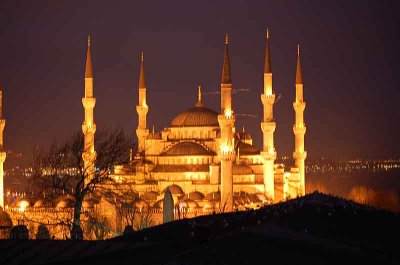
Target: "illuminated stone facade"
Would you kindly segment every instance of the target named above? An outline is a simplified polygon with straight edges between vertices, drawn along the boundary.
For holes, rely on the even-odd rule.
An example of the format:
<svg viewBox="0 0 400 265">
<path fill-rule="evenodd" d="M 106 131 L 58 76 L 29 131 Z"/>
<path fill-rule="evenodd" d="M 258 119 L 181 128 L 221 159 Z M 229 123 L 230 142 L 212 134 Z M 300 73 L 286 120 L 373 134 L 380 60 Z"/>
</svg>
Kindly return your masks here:
<svg viewBox="0 0 400 265">
<path fill-rule="evenodd" d="M 285 171 L 285 165 L 275 163 L 277 153 L 274 146 L 274 133 L 276 125 L 273 114 L 273 107 L 275 99 L 272 83 L 272 75 L 270 53 L 269 35 L 267 31 L 267 38 L 264 73 L 264 88 L 261 97 L 263 108 L 263 118 L 261 122 L 261 129 L 263 133 L 263 146 L 262 151 L 253 146 L 251 134 L 244 130 L 240 132 L 235 130 L 235 115 L 231 97 L 232 91 L 232 81 L 230 67 L 228 45 L 228 36 L 226 36 L 221 85 L 221 108 L 220 113 L 206 107 L 202 97 L 201 86 L 198 90 L 197 101 L 194 106 L 175 116 L 167 127 L 157 132 L 153 129 L 150 133 L 146 121 L 151 99 L 147 102 L 144 74 L 144 62 L 142 53 L 139 83 L 139 101 L 136 107 L 139 121 L 136 132 L 138 139 L 138 151 L 130 166 L 116 168 L 114 177 L 121 183 L 130 183 L 139 196 L 145 198 L 149 205 L 159 206 L 167 187 L 173 187 L 172 193 L 175 203 L 192 206 L 201 209 L 217 208 L 228 212 L 242 206 L 250 207 L 251 203 L 266 203 L 277 202 L 304 194 L 304 151 L 304 132 L 298 140 L 303 115 L 300 111 L 298 105 L 305 104 L 297 93 L 295 107 L 296 119 L 294 132 L 296 136 L 295 153 L 296 165 Z M 300 85 L 296 83 L 296 92 Z M 301 116 L 301 121 L 297 119 Z"/>
<path fill-rule="evenodd" d="M 2 107 L 3 92 L 1 88 L 0 89 L 0 207 L 4 208 L 4 172 L 3 167 L 6 157 L 6 152 L 3 151 L 3 133 L 5 126 L 6 122 L 3 118 L 3 114 L 2 110 L 3 106 Z"/>
<path fill-rule="evenodd" d="M 303 195 L 305 191 L 305 171 L 304 162 L 307 154 L 304 149 L 304 136 L 306 129 L 303 116 L 305 107 L 299 49 L 298 54 L 296 81 L 296 98 L 293 104 L 295 112 L 295 122 L 293 130 L 295 136 L 294 167 L 289 167 L 275 163 L 277 153 L 274 144 L 274 133 L 276 125 L 273 113 L 273 107 L 276 99 L 273 88 L 270 52 L 270 37 L 267 31 L 267 37 L 264 72 L 264 85 L 261 96 L 263 115 L 260 126 L 263 134 L 263 145 L 261 150 L 254 146 L 251 134 L 244 130 L 236 131 L 234 104 L 232 104 L 232 80 L 231 76 L 227 34 L 225 40 L 225 46 L 221 85 L 221 107 L 219 112 L 206 107 L 203 101 L 201 87 L 198 87 L 197 98 L 194 106 L 176 115 L 165 128 L 157 132 L 153 128 L 151 133 L 147 126 L 147 116 L 149 109 L 146 93 L 147 89 L 145 78 L 143 52 L 141 56 L 137 111 L 138 121 L 136 132 L 138 147 L 136 154 L 127 165 L 116 167 L 112 176 L 118 185 L 112 187 L 119 190 L 128 188 L 140 197 L 134 203 L 141 213 L 136 217 L 151 216 L 151 225 L 162 223 L 163 217 L 163 198 L 168 187 L 175 205 L 174 218 L 190 217 L 224 211 L 259 207 L 264 204 L 277 202 Z M 52 232 L 58 238 L 67 237 L 68 221 L 72 220 L 73 204 L 70 198 L 61 198 L 47 205 L 42 201 L 33 202 L 27 201 L 6 208 L 14 223 L 25 220 L 35 230 L 38 224 L 47 221 L 49 225 L 61 218 L 64 226 L 53 225 Z M 81 99 L 85 110 L 85 118 L 82 127 L 85 138 L 85 149 L 83 154 L 84 166 L 89 173 L 94 172 L 94 162 L 96 158 L 94 147 L 94 136 L 96 129 L 93 116 L 93 112 L 96 101 L 93 94 L 93 79 L 89 37 L 86 63 L 85 82 L 85 97 Z M 103 198 L 91 199 L 87 197 L 83 203 L 83 213 L 97 213 L 106 218 L 112 232 L 107 236 L 113 236 L 121 233 L 126 223 L 115 207 Z M 2 134 L 5 122 L 0 115 L 0 146 L 2 151 Z M 5 153 L 0 152 L 0 174 L 5 157 Z M 163 110 L 153 108 L 155 112 Z M 85 238 L 94 238 L 86 234 Z M 83 228 L 86 233 L 90 228 Z M 84 219 L 81 225 L 85 226 Z M 83 214 L 83 219 L 88 218 Z"/>
</svg>

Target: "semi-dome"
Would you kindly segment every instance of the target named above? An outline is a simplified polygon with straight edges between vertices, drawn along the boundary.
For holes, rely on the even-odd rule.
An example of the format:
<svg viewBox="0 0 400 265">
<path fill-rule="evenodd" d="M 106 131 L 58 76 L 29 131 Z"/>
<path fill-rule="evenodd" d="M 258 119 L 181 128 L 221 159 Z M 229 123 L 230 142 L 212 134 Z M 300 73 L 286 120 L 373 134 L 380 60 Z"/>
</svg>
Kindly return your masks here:
<svg viewBox="0 0 400 265">
<path fill-rule="evenodd" d="M 164 194 L 169 187 L 169 189 L 172 195 L 183 195 L 184 193 L 181 187 L 175 184 L 169 186 L 163 190 L 163 192 Z"/>
<path fill-rule="evenodd" d="M 179 114 L 171 121 L 171 125 L 172 127 L 201 126 L 219 126 L 218 119 L 218 113 L 210 109 L 203 107 L 196 107 L 187 110 Z"/>
<path fill-rule="evenodd" d="M 198 191 L 194 191 L 190 193 L 185 195 L 184 198 L 185 199 L 189 199 L 197 201 L 203 200 L 205 196 L 200 192 Z"/>
<path fill-rule="evenodd" d="M 209 155 L 211 154 L 207 149 L 200 145 L 196 143 L 192 142 L 182 142 L 173 146 L 164 153 L 167 155 L 176 156 L 180 156 L 185 155 L 183 156 L 190 155 Z"/>
</svg>

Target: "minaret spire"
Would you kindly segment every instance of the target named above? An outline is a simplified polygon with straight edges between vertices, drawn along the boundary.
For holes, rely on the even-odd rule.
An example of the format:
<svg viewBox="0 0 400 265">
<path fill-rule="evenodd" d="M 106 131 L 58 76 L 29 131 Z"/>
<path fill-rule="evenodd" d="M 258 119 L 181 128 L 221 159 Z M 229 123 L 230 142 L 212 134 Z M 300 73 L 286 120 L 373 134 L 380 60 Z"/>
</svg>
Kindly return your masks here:
<svg viewBox="0 0 400 265">
<path fill-rule="evenodd" d="M 229 42 L 229 38 L 228 33 L 226 33 L 225 38 L 225 47 L 224 58 L 222 74 L 222 79 L 221 83 L 224 84 L 230 84 L 232 83 L 231 76 L 230 63 L 228 46 Z"/>
<path fill-rule="evenodd" d="M 231 96 L 232 92 L 232 85 L 230 67 L 228 45 L 229 42 L 228 37 L 228 33 L 225 36 L 225 46 L 223 67 L 222 71 L 221 90 L 221 113 L 218 117 L 218 121 L 220 126 L 219 157 L 221 161 L 221 207 L 223 207 L 224 211 L 233 211 L 233 162 L 236 158 L 234 146 L 235 118 L 232 108 Z"/>
<path fill-rule="evenodd" d="M 82 103 L 85 110 L 85 114 L 84 121 L 82 125 L 82 129 L 84 136 L 84 148 L 82 156 L 84 163 L 84 174 L 86 175 L 85 180 L 85 184 L 89 182 L 95 173 L 95 167 L 96 153 L 94 147 L 94 137 L 96 130 L 96 126 L 94 122 L 94 108 L 97 100 L 93 96 L 93 78 L 91 56 L 91 40 L 89 35 L 88 37 L 87 56 L 86 60 L 85 81 L 85 95 L 82 99 Z"/>
<path fill-rule="evenodd" d="M 142 51 L 140 59 L 140 64 L 139 85 L 138 92 L 139 96 L 138 100 L 138 104 L 136 108 L 138 115 L 138 126 L 136 130 L 136 134 L 138 139 L 138 154 L 142 154 L 145 150 L 145 141 L 149 133 L 149 129 L 147 127 L 147 115 L 149 108 L 147 104 L 147 95 L 146 97 L 147 89 L 145 80 L 144 63 L 144 54 Z"/>
<path fill-rule="evenodd" d="M 141 57 L 140 73 L 139 80 L 139 88 L 146 88 L 145 78 L 144 65 L 144 53 L 142 50 Z"/>
<path fill-rule="evenodd" d="M 263 148 L 261 152 L 261 155 L 263 159 L 263 174 L 265 194 L 268 199 L 272 202 L 276 199 L 275 196 L 274 169 L 274 162 L 276 158 L 277 154 L 274 145 L 274 132 L 276 128 L 276 125 L 273 114 L 273 108 L 275 101 L 275 95 L 273 91 L 272 73 L 270 51 L 270 36 L 269 31 L 267 28 L 266 41 L 265 59 L 264 70 L 264 87 L 263 92 L 261 95 L 261 99 L 263 106 L 263 119 L 261 123 L 261 127 L 263 135 Z"/>
<path fill-rule="evenodd" d="M 4 176 L 3 165 L 6 158 L 6 153 L 3 148 L 3 133 L 5 126 L 6 122 L 3 118 L 3 90 L 0 83 L 0 208 L 3 208 L 4 211 Z"/>
<path fill-rule="evenodd" d="M 303 84 L 302 72 L 301 68 L 300 51 L 300 46 L 298 43 L 297 48 L 297 60 L 296 77 L 296 84 Z"/>
<path fill-rule="evenodd" d="M 267 29 L 266 38 L 267 38 L 266 43 L 265 59 L 264 70 L 264 74 L 268 73 L 272 73 L 271 61 L 270 56 L 270 38 L 269 29 Z"/>
<path fill-rule="evenodd" d="M 293 106 L 295 113 L 295 123 L 293 127 L 293 130 L 295 138 L 295 149 L 293 153 L 293 159 L 294 157 L 296 167 L 299 169 L 299 180 L 298 195 L 305 195 L 305 160 L 307 156 L 307 152 L 305 150 L 304 138 L 306 131 L 306 126 L 304 122 L 304 112 L 306 105 L 303 95 L 303 83 L 301 67 L 300 56 L 300 45 L 298 45 L 297 50 L 297 61 L 296 78 L 296 82 L 295 86 L 296 88 L 296 97 Z"/>
<path fill-rule="evenodd" d="M 93 78 L 92 66 L 91 57 L 91 48 L 90 50 L 91 43 L 91 39 L 90 35 L 88 35 L 87 46 L 87 52 L 86 63 L 85 78 Z"/>
</svg>

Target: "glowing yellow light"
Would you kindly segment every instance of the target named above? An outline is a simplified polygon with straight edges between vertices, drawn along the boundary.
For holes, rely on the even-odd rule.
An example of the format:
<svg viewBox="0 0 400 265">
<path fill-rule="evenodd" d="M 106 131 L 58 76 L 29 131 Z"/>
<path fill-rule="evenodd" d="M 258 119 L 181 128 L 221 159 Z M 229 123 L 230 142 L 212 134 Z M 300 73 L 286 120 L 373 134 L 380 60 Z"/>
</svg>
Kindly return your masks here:
<svg viewBox="0 0 400 265">
<path fill-rule="evenodd" d="M 272 94 L 272 87 L 271 86 L 267 86 L 266 89 L 266 94 L 267 96 L 271 96 Z"/>
<path fill-rule="evenodd" d="M 231 109 L 225 109 L 224 114 L 226 118 L 230 119 L 233 113 Z"/>
<path fill-rule="evenodd" d="M 291 173 L 289 172 L 285 172 L 284 175 L 285 178 L 289 178 L 291 175 Z"/>
<path fill-rule="evenodd" d="M 19 202 L 19 210 L 21 211 L 25 211 L 25 209 L 29 206 L 29 202 L 25 200 L 23 200 Z"/>
<path fill-rule="evenodd" d="M 220 149 L 222 150 L 220 151 L 224 154 L 227 154 L 232 151 L 232 148 L 230 146 L 226 145 L 222 145 Z"/>
</svg>

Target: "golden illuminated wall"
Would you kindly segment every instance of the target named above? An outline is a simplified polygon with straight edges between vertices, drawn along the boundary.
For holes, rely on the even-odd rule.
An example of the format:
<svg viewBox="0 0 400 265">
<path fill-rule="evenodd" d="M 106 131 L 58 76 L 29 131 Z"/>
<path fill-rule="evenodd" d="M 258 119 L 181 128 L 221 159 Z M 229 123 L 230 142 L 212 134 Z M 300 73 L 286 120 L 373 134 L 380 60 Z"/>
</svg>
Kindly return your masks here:
<svg viewBox="0 0 400 265">
<path fill-rule="evenodd" d="M 3 147 L 3 133 L 5 126 L 6 121 L 3 119 L 2 108 L 2 102 L 3 92 L 4 91 L 0 90 L 0 205 L 3 209 L 4 207 L 4 172 L 3 168 L 4 162 L 6 158 L 6 152 L 4 152 Z"/>
</svg>

